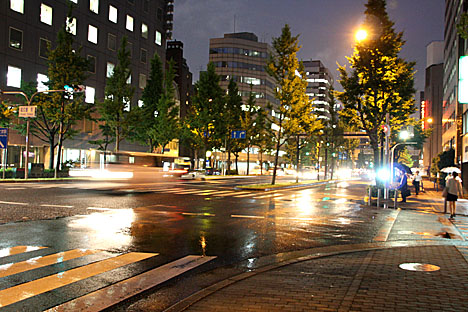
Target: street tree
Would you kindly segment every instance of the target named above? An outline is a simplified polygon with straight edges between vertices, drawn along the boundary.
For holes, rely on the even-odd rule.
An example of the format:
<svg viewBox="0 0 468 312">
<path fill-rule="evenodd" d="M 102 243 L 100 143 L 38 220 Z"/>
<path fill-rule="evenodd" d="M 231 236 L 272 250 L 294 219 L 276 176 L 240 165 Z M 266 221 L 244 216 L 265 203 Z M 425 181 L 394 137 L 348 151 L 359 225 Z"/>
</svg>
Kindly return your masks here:
<svg viewBox="0 0 468 312">
<path fill-rule="evenodd" d="M 156 122 L 156 119 L 158 115 L 158 107 L 159 101 L 162 96 L 164 87 L 164 77 L 162 61 L 156 52 L 151 60 L 151 71 L 141 98 L 143 104 L 140 110 L 140 119 L 135 128 L 133 139 L 142 143 L 148 146 L 149 152 L 153 152 L 157 148 L 157 144 L 153 139 L 151 133 L 153 130 L 153 126 Z"/>
<path fill-rule="evenodd" d="M 130 52 L 127 48 L 127 38 L 123 36 L 120 47 L 118 51 L 118 64 L 115 65 L 112 75 L 107 79 L 107 83 L 105 89 L 105 97 L 103 101 L 97 103 L 97 107 L 103 121 L 112 131 L 112 136 L 115 140 L 115 146 L 114 151 L 118 153 L 120 146 L 120 142 L 130 136 L 133 126 L 138 119 L 137 112 L 130 109 L 130 102 L 134 93 L 134 87 L 128 81 L 131 74 L 130 63 L 131 65 Z"/>
<path fill-rule="evenodd" d="M 236 172 L 238 172 L 238 168 L 237 159 L 238 153 L 244 149 L 245 143 L 244 144 L 245 139 L 240 139 L 232 138 L 231 135 L 232 131 L 242 130 L 242 116 L 243 112 L 242 107 L 242 97 L 240 96 L 237 84 L 231 79 L 229 82 L 223 108 L 221 113 L 221 117 L 224 122 L 219 124 L 224 126 L 224 143 L 227 154 L 227 172 L 230 173 L 231 163 L 231 153 L 236 150 Z"/>
<path fill-rule="evenodd" d="M 275 159 L 272 180 L 271 184 L 275 184 L 280 149 L 288 140 L 296 135 L 306 133 L 310 133 L 322 126 L 320 124 L 312 113 L 312 103 L 306 94 L 307 82 L 303 64 L 297 60 L 297 54 L 300 49 L 298 36 L 291 36 L 290 28 L 287 24 L 283 27 L 281 36 L 272 39 L 273 52 L 267 64 L 267 71 L 273 78 L 278 86 L 275 91 L 275 96 L 280 105 L 274 107 L 275 115 L 274 122 L 277 127 L 275 135 Z"/>
<path fill-rule="evenodd" d="M 222 146 L 223 127 L 223 120 L 218 116 L 221 116 L 225 100 L 224 93 L 219 84 L 220 79 L 215 71 L 215 67 L 213 63 L 209 63 L 207 67 L 207 71 L 200 73 L 200 78 L 195 84 L 195 94 L 192 99 L 192 105 L 188 111 L 185 119 L 185 123 L 183 132 L 185 141 L 189 143 L 193 148 L 195 153 L 198 154 L 198 149 L 202 149 L 204 153 L 213 148 Z M 195 155 L 195 159 L 199 156 Z"/>
<path fill-rule="evenodd" d="M 349 73 L 344 65 L 339 67 L 341 82 L 344 91 L 338 97 L 344 105 L 341 115 L 348 123 L 365 132 L 369 137 L 371 146 L 374 152 L 374 164 L 379 165 L 379 137 L 381 126 L 386 123 L 386 116 L 388 112 L 390 126 L 404 122 L 415 109 L 414 104 L 414 62 L 408 62 L 398 56 L 404 44 L 402 32 L 397 33 L 394 29 L 394 24 L 389 18 L 386 11 L 386 0 L 368 0 L 365 13 L 366 17 L 364 24 L 370 34 L 370 38 L 356 43 L 353 56 L 348 58 L 350 65 Z"/>
<path fill-rule="evenodd" d="M 179 113 L 179 107 L 176 102 L 174 97 L 175 95 L 174 78 L 175 74 L 174 71 L 174 62 L 171 60 L 165 75 L 163 91 L 157 102 L 156 109 L 153 113 L 154 119 L 148 130 L 148 136 L 154 147 L 161 146 L 163 154 L 166 146 L 173 140 L 179 137 L 180 132 Z"/>
<path fill-rule="evenodd" d="M 60 152 L 64 141 L 78 134 L 78 130 L 73 127 L 78 120 L 89 119 L 94 108 L 94 104 L 84 102 L 84 93 L 64 92 L 56 92 L 58 93 L 41 94 L 35 97 L 33 101 L 33 105 L 37 105 L 37 118 L 30 118 L 30 134 L 36 137 L 43 142 L 48 143 L 50 151 L 49 168 L 54 168 L 54 151 L 57 146 Z M 70 32 L 69 26 L 65 25 L 57 32 L 56 44 L 56 48 L 48 47 L 48 82 L 45 83 L 49 90 L 64 90 L 65 85 L 73 89 L 83 84 L 87 77 L 86 72 L 88 68 L 88 61 L 81 55 L 82 47 L 76 47 L 74 41 L 74 37 Z M 23 90 L 31 96 L 36 90 L 36 83 L 29 83 Z M 61 153 L 58 151 L 57 155 L 55 169 L 57 170 L 61 162 Z M 25 127 L 23 124 L 18 126 L 19 131 L 25 134 Z M 68 20 L 72 18 L 71 10 L 68 17 Z"/>
</svg>

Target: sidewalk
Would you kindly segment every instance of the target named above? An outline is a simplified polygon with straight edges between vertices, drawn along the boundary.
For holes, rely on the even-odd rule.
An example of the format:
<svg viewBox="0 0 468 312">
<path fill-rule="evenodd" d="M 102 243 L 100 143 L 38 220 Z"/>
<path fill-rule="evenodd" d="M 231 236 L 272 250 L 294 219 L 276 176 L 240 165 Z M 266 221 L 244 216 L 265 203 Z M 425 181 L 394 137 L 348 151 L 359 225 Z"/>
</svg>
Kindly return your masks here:
<svg viewBox="0 0 468 312">
<path fill-rule="evenodd" d="M 396 210 L 392 211 L 387 227 L 368 244 L 332 246 L 296 252 L 289 257 L 285 255 L 278 257 L 286 260 L 275 262 L 217 283 L 189 297 L 166 310 L 167 312 L 184 311 L 468 311 L 468 241 L 468 201 L 457 202 L 457 218 L 451 222 L 443 212 L 443 201 L 441 193 L 426 187 L 426 191 L 417 196 L 412 196 Z"/>
</svg>

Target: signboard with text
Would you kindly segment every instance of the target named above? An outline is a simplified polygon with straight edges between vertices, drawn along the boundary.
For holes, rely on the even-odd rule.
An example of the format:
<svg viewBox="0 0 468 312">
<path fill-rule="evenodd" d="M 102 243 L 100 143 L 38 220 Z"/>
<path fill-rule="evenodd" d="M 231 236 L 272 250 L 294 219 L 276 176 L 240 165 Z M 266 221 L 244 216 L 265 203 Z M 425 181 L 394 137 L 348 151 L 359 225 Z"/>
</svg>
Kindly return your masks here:
<svg viewBox="0 0 468 312">
<path fill-rule="evenodd" d="M 231 138 L 234 139 L 245 139 L 246 137 L 246 131 L 244 130 L 239 130 L 237 131 L 232 131 L 231 134 Z"/>
<path fill-rule="evenodd" d="M 8 129 L 6 128 L 0 128 L 0 149 L 5 149 L 7 148 L 8 140 Z"/>
<path fill-rule="evenodd" d="M 19 117 L 36 117 L 37 106 L 19 106 Z"/>
</svg>

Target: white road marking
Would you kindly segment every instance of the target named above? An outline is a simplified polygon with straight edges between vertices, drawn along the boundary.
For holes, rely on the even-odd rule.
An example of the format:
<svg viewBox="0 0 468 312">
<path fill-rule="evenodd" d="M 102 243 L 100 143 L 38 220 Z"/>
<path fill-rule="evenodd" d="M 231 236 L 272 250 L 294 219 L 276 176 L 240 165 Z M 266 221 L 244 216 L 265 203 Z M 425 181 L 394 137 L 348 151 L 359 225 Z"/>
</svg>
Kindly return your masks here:
<svg viewBox="0 0 468 312">
<path fill-rule="evenodd" d="M 88 207 L 87 209 L 91 210 L 95 210 L 108 211 L 115 210 L 110 208 L 94 207 Z"/>
<path fill-rule="evenodd" d="M 4 204 L 19 205 L 29 205 L 28 203 L 12 202 L 0 201 L 0 204 Z"/>
<path fill-rule="evenodd" d="M 240 215 L 231 215 L 232 218 L 243 218 L 258 219 L 263 219 L 266 217 L 262 216 L 256 216 Z"/>
<path fill-rule="evenodd" d="M 43 204 L 39 206 L 46 207 L 54 207 L 63 208 L 61 207 L 66 208 L 72 208 L 75 206 L 65 205 L 61 205 L 47 204 Z"/>
<path fill-rule="evenodd" d="M 8 190 L 22 190 L 27 188 L 24 187 L 13 187 L 9 188 L 5 188 Z"/>
<path fill-rule="evenodd" d="M 242 195 L 232 196 L 238 198 L 248 197 L 252 197 L 258 195 L 255 193 L 250 193 L 248 194 Z"/>
</svg>

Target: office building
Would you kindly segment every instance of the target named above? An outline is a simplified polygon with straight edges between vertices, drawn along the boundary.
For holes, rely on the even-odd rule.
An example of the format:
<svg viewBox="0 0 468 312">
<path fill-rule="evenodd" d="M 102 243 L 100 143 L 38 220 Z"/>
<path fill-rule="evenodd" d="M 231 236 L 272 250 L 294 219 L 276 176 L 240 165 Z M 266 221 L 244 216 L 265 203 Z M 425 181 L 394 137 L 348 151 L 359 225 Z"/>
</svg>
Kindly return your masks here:
<svg viewBox="0 0 468 312">
<path fill-rule="evenodd" d="M 427 61 L 425 73 L 425 86 L 424 97 L 421 102 L 421 106 L 420 110 L 421 116 L 421 121 L 423 129 L 431 129 L 431 134 L 426 141 L 423 148 L 423 165 L 425 169 L 430 169 L 432 163 L 432 159 L 436 157 L 442 150 L 442 125 L 443 91 L 443 70 L 444 66 L 443 62 L 444 56 L 444 41 L 433 41 L 427 47 Z"/>
<path fill-rule="evenodd" d="M 86 82 L 85 101 L 89 103 L 103 99 L 106 80 L 111 74 L 117 62 L 117 53 L 123 36 L 127 37 L 131 54 L 131 77 L 130 82 L 135 88 L 135 94 L 130 104 L 130 108 L 140 104 L 139 101 L 151 68 L 150 61 L 154 53 L 158 53 L 164 63 L 166 56 L 166 40 L 170 38 L 172 29 L 173 0 L 116 0 L 112 1 L 94 0 L 57 0 L 41 1 L 10 0 L 1 2 L 0 16 L 1 42 L 5 42 L 0 47 L 0 90 L 20 90 L 20 81 L 37 82 L 39 88 L 45 88 L 44 84 L 47 80 L 47 45 L 54 47 L 57 32 L 67 23 L 77 46 L 82 46 L 82 55 L 91 62 Z M 87 143 L 99 136 L 100 131 L 97 123 L 83 120 L 77 125 L 82 132 L 73 139 L 64 141 L 64 159 L 78 160 L 82 164 L 90 159 L 90 148 L 97 148 Z M 24 147 L 24 137 L 12 132 L 9 142 L 12 162 L 19 167 L 22 159 L 20 150 Z M 32 162 L 39 162 L 47 164 L 48 146 L 37 138 L 31 137 L 32 153 L 34 153 Z M 121 151 L 147 151 L 146 147 L 124 141 L 121 145 Z M 66 20 L 70 4 L 74 7 L 72 20 Z"/>
<path fill-rule="evenodd" d="M 331 88 L 333 87 L 334 81 L 332 74 L 324 65 L 320 60 L 309 60 L 307 61 L 303 61 L 308 83 L 306 91 L 309 99 L 313 101 L 313 112 L 318 119 L 329 120 L 330 116 L 329 110 L 330 100 L 329 93 Z"/>
</svg>

